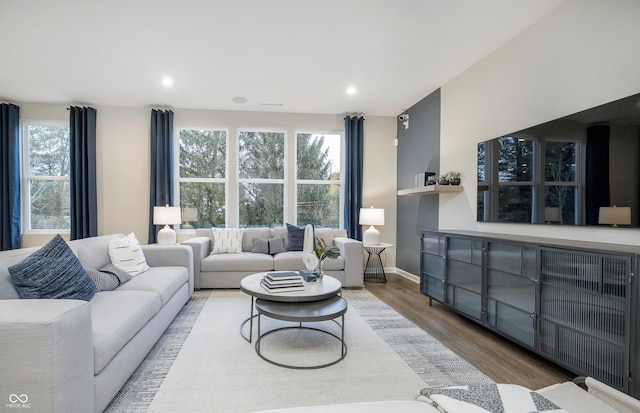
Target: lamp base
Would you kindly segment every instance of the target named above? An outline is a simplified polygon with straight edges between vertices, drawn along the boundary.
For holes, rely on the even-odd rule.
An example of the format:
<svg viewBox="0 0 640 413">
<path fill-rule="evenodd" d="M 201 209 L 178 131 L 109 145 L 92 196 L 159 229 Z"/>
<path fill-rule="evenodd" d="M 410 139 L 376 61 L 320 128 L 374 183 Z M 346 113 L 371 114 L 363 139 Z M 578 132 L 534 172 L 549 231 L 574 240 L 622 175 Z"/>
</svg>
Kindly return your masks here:
<svg viewBox="0 0 640 413">
<path fill-rule="evenodd" d="M 176 244 L 176 233 L 169 225 L 165 225 L 157 234 L 157 243 L 163 245 Z"/>
<path fill-rule="evenodd" d="M 374 245 L 379 244 L 380 232 L 372 225 L 364 232 L 362 242 L 367 245 Z"/>
</svg>

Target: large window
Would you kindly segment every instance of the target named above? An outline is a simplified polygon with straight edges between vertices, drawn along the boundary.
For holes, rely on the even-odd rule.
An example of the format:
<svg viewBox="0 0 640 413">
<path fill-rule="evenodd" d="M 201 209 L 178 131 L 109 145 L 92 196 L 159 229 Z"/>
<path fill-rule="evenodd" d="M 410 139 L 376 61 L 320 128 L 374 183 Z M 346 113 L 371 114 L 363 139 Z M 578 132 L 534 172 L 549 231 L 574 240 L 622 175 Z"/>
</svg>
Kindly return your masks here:
<svg viewBox="0 0 640 413">
<path fill-rule="evenodd" d="M 182 128 L 177 131 L 179 139 L 177 186 L 182 214 L 182 229 L 234 226 L 243 227 L 270 227 L 293 223 L 300 225 L 311 223 L 318 227 L 339 228 L 342 222 L 343 194 L 342 168 L 343 138 L 341 134 L 322 133 L 298 131 L 292 139 L 284 129 L 254 128 L 239 128 L 235 136 L 228 136 L 227 129 L 206 129 Z M 230 155 L 230 148 L 237 148 L 237 157 Z"/>
<path fill-rule="evenodd" d="M 284 224 L 285 148 L 285 141 L 286 135 L 284 131 L 253 130 L 239 130 L 238 140 L 239 151 L 239 223 L 241 227 L 275 226 Z"/>
<path fill-rule="evenodd" d="M 70 195 L 69 170 L 70 166 L 69 129 L 68 125 L 63 123 L 41 122 L 23 122 L 23 205 L 25 225 L 28 230 L 45 230 L 66 231 L 70 230 Z"/>
<path fill-rule="evenodd" d="M 478 144 L 478 221 L 532 223 L 579 224 L 581 217 L 580 168 L 580 142 L 554 139 L 527 138 L 507 136 Z"/>
<path fill-rule="evenodd" d="M 227 172 L 227 130 L 213 130 L 183 129 L 179 132 L 179 196 L 183 222 L 181 228 L 224 227 L 226 221 L 225 214 L 226 208 L 225 193 Z"/>
<path fill-rule="evenodd" d="M 319 227 L 331 227 L 336 228 L 340 227 L 342 185 L 341 162 L 341 150 L 342 146 L 341 135 L 327 134 L 298 133 L 296 137 L 296 154 L 297 223 L 301 225 L 311 223 Z"/>
</svg>

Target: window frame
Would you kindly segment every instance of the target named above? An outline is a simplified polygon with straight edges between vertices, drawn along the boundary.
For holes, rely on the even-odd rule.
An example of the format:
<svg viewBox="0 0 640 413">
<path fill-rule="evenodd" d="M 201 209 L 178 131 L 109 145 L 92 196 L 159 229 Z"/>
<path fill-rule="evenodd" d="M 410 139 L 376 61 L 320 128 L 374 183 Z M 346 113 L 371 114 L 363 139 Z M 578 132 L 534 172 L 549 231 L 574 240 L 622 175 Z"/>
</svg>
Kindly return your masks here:
<svg viewBox="0 0 640 413">
<path fill-rule="evenodd" d="M 282 184 L 283 190 L 283 197 L 282 204 L 283 210 L 282 219 L 283 223 L 274 223 L 273 226 L 283 226 L 288 222 L 289 212 L 288 203 L 290 191 L 289 178 L 289 166 L 287 161 L 289 157 L 288 132 L 287 128 L 261 127 L 238 127 L 236 130 L 236 142 L 235 147 L 236 151 L 235 162 L 236 167 L 235 176 L 235 184 L 236 196 L 234 201 L 236 207 L 234 220 L 237 224 L 237 228 L 248 227 L 240 222 L 240 205 L 242 192 L 241 188 L 243 184 Z M 283 134 L 283 178 L 241 178 L 240 174 L 241 156 L 240 150 L 241 136 L 242 132 L 257 133 L 279 133 Z"/>
<path fill-rule="evenodd" d="M 230 219 L 229 213 L 230 171 L 230 132 L 228 127 L 209 126 L 205 127 L 193 126 L 177 126 L 174 131 L 174 136 L 178 137 L 174 141 L 174 150 L 176 162 L 174 162 L 174 192 L 177 205 L 181 208 L 186 208 L 182 204 L 180 192 L 180 184 L 185 182 L 196 183 L 220 183 L 224 185 L 225 201 L 224 205 L 225 213 L 225 228 L 228 224 Z M 187 131 L 200 131 L 225 132 L 225 147 L 226 151 L 225 158 L 225 167 L 224 178 L 192 178 L 182 177 L 180 173 L 181 160 L 180 153 L 180 132 L 184 130 Z M 185 228 L 182 221 L 177 227 L 178 231 L 183 232 L 195 232 L 194 228 Z"/>
<path fill-rule="evenodd" d="M 46 228 L 36 229 L 32 228 L 31 211 L 31 199 L 30 182 L 35 181 L 66 181 L 70 187 L 70 175 L 62 176 L 36 175 L 31 175 L 30 160 L 30 138 L 28 130 L 30 126 L 56 127 L 65 128 L 70 132 L 70 126 L 68 121 L 58 120 L 37 120 L 21 119 L 20 137 L 21 167 L 21 180 L 22 234 L 51 234 L 55 233 L 70 234 L 70 221 L 68 228 Z M 69 198 L 69 205 L 71 201 Z"/>
<path fill-rule="evenodd" d="M 337 185 L 339 189 L 339 208 L 338 225 L 337 229 L 342 229 L 344 225 L 344 174 L 346 164 L 345 159 L 345 136 L 344 132 L 329 131 L 309 130 L 300 129 L 295 131 L 294 136 L 294 162 L 293 183 L 294 187 L 293 196 L 293 201 L 294 209 L 293 214 L 294 222 L 297 222 L 298 216 L 298 184 L 309 185 L 319 184 L 328 185 Z M 298 134 L 323 135 L 340 136 L 340 179 L 336 180 L 314 180 L 298 179 L 298 163 L 297 158 L 298 152 Z"/>
<path fill-rule="evenodd" d="M 518 222 L 502 221 L 498 220 L 499 208 L 499 187 L 504 186 L 521 187 L 525 186 L 531 188 L 531 223 L 545 223 L 545 209 L 546 191 L 548 187 L 561 186 L 576 188 L 575 211 L 575 224 L 583 223 L 585 218 L 584 203 L 584 176 L 585 146 L 583 141 L 579 139 L 556 137 L 540 138 L 542 137 L 516 135 L 510 134 L 503 137 L 519 138 L 532 141 L 533 159 L 531 181 L 500 181 L 498 174 L 498 167 L 499 155 L 497 140 L 483 142 L 485 146 L 485 182 L 478 182 L 478 192 L 484 192 L 484 221 L 500 223 L 522 223 Z M 546 181 L 545 176 L 545 169 L 546 161 L 545 156 L 546 142 L 575 142 L 575 181 Z"/>
</svg>

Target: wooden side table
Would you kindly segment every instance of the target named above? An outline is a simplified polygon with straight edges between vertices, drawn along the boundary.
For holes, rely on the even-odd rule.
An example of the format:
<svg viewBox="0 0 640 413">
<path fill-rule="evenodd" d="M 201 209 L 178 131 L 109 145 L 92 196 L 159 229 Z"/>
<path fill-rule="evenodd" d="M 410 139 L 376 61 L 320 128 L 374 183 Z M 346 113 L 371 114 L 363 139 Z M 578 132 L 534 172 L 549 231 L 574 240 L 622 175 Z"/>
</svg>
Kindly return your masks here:
<svg viewBox="0 0 640 413">
<path fill-rule="evenodd" d="M 387 281 L 386 276 L 380 254 L 386 249 L 393 247 L 393 244 L 387 243 L 380 243 L 378 244 L 363 244 L 363 248 L 368 254 L 368 256 L 364 271 L 364 281 L 382 283 L 386 283 Z"/>
</svg>

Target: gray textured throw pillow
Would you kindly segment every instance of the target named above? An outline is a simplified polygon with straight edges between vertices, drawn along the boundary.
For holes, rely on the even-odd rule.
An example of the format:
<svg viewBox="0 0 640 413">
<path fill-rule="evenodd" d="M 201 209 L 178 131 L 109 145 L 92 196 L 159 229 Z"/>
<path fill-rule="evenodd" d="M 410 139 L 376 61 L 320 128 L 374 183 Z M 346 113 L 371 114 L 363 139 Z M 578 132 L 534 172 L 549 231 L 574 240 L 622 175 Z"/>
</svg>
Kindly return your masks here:
<svg viewBox="0 0 640 413">
<path fill-rule="evenodd" d="M 253 247 L 251 252 L 256 253 L 268 254 L 269 252 L 269 243 L 267 239 L 261 238 L 256 238 L 258 237 L 254 238 L 253 239 Z"/>
<path fill-rule="evenodd" d="M 287 223 L 288 243 L 287 247 L 288 251 L 303 251 L 304 241 L 305 228 L 300 228 L 296 226 Z"/>
<path fill-rule="evenodd" d="M 111 274 L 116 277 L 118 281 L 118 285 L 124 284 L 128 281 L 133 277 L 126 271 L 122 269 L 116 265 L 112 263 L 108 263 L 99 269 L 100 272 L 107 273 Z"/>
<path fill-rule="evenodd" d="M 96 286 L 62 237 L 58 234 L 47 244 L 19 263 L 8 268 L 13 282 L 21 298 L 47 298 L 76 299 L 88 301 L 96 294 Z"/>
<path fill-rule="evenodd" d="M 86 269 L 89 276 L 96 285 L 97 291 L 110 291 L 115 289 L 115 288 L 131 279 L 131 275 L 127 272 L 121 269 L 112 263 L 109 263 L 99 269 Z"/>
<path fill-rule="evenodd" d="M 95 269 L 85 269 L 89 276 L 96 286 L 97 292 L 104 291 L 110 291 L 114 289 L 119 285 L 119 281 L 115 275 Z"/>
<path fill-rule="evenodd" d="M 273 255 L 278 253 L 285 252 L 287 251 L 284 246 L 284 239 L 280 237 L 276 237 L 268 240 L 269 254 Z"/>
</svg>

